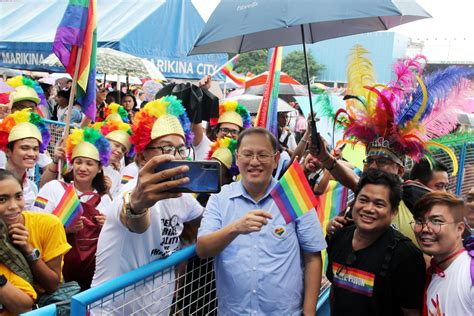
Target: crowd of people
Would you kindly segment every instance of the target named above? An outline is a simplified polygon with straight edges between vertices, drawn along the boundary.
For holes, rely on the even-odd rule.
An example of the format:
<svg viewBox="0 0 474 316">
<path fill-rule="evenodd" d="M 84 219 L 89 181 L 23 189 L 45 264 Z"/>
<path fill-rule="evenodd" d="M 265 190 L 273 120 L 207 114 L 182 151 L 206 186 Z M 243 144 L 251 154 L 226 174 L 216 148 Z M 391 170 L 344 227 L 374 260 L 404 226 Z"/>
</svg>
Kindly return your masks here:
<svg viewBox="0 0 474 316">
<path fill-rule="evenodd" d="M 156 260 L 164 258 L 188 244 L 196 242 L 196 252 L 200 259 L 214 258 L 216 309 L 222 315 L 314 315 L 323 277 L 331 282 L 330 306 L 334 315 L 474 315 L 474 280 L 471 229 L 474 217 L 474 187 L 462 198 L 448 192 L 450 168 L 429 155 L 427 144 L 429 140 L 418 125 L 422 112 L 401 120 L 397 115 L 418 83 L 416 79 L 421 73 L 407 67 L 405 75 L 379 91 L 374 104 L 363 104 L 364 97 L 347 101 L 344 142 L 332 149 L 321 136 L 311 132 L 316 117 L 305 118 L 296 102 L 292 102 L 296 115 L 291 117 L 288 111 L 278 113 L 278 136 L 263 127 L 252 127 L 252 116 L 244 106 L 235 101 L 223 100 L 214 104 L 215 114 L 205 126 L 196 111 L 205 106 L 188 107 L 188 99 L 168 93 L 153 100 L 138 102 L 134 94 L 106 90 L 103 85 L 97 85 L 97 120 L 91 123 L 75 108 L 71 120 L 76 127 L 48 153 L 46 149 L 51 139 L 45 119 L 64 120 L 69 97 L 67 86 L 56 89 L 42 85 L 49 113 L 37 113 L 41 98 L 31 85 L 20 85 L 8 98 L 8 108 L 0 124 L 0 228 L 0 315 L 11 315 L 68 299 L 73 295 L 106 282 Z M 299 161 L 313 193 L 321 201 L 328 190 L 330 181 L 341 183 L 350 194 L 327 225 L 320 222 L 323 203 L 287 224 L 270 193 L 293 160 Z M 170 273 L 152 282 L 145 282 L 91 311 L 97 313 L 169 315 L 171 306 L 177 304 L 175 274 Z M 173 160 L 215 160 L 221 164 L 221 191 L 214 194 L 176 193 L 173 189 L 189 182 L 187 165 L 158 171 L 157 167 Z M 362 170 L 343 157 L 342 148 L 356 142 L 363 143 L 367 148 Z M 83 212 L 74 222 L 65 224 L 55 215 L 62 212 L 74 192 Z M 211 79 L 208 75 L 193 88 L 208 96 Z M 28 177 L 37 164 L 42 173 L 38 185 Z M 415 163 L 406 171 L 408 159 Z M 321 254 L 326 249 L 327 259 Z"/>
</svg>

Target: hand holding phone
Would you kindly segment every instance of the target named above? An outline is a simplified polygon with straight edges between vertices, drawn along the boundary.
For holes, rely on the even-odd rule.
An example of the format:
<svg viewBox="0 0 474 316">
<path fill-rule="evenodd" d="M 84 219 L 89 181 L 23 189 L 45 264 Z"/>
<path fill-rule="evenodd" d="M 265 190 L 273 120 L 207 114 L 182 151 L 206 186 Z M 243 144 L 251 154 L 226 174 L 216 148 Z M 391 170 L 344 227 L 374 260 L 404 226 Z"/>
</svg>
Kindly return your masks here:
<svg viewBox="0 0 474 316">
<path fill-rule="evenodd" d="M 163 181 L 171 181 L 180 179 L 184 177 L 189 178 L 189 182 L 172 188 L 168 191 L 174 193 L 178 192 L 195 193 L 216 193 L 220 191 L 221 184 L 220 173 L 221 166 L 219 162 L 215 161 L 196 161 L 174 160 L 159 165 L 155 168 L 155 172 L 160 172 L 164 170 L 181 166 L 188 166 L 189 170 L 185 173 L 176 175 Z"/>
</svg>

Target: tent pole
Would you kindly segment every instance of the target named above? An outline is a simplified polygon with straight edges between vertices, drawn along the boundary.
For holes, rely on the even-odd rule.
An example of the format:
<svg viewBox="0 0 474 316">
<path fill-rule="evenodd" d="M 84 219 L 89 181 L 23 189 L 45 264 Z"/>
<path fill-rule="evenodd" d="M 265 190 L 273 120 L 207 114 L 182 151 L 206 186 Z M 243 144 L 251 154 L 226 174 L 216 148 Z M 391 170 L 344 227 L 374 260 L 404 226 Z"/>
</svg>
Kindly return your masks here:
<svg viewBox="0 0 474 316">
<path fill-rule="evenodd" d="M 317 151 L 319 152 L 320 150 L 320 146 L 319 139 L 317 135 L 317 129 L 316 125 L 315 120 L 316 119 L 314 114 L 312 102 L 312 98 L 310 86 L 310 79 L 308 63 L 307 57 L 306 46 L 305 41 L 304 26 L 305 25 L 301 24 L 301 33 L 302 37 L 303 49 L 305 65 L 306 73 L 307 85 L 309 101 L 310 105 L 311 121 L 311 143 L 317 147 Z"/>
</svg>

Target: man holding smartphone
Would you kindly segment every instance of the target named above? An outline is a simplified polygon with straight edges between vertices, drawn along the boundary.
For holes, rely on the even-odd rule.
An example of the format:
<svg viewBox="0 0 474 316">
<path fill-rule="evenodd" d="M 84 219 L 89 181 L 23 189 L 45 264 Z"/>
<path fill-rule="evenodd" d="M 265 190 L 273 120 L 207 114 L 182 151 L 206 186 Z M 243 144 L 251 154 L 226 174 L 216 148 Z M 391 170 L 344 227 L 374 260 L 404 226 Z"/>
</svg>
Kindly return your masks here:
<svg viewBox="0 0 474 316">
<path fill-rule="evenodd" d="M 316 212 L 311 210 L 290 224 L 286 224 L 270 194 L 277 182 L 271 174 L 278 164 L 279 156 L 277 139 L 267 130 L 262 128 L 251 128 L 243 131 L 239 136 L 236 146 L 236 162 L 242 176 L 242 180 L 222 187 L 221 193 L 210 196 L 199 231 L 196 250 L 201 258 L 215 257 L 216 284 L 218 301 L 218 313 L 225 315 L 293 315 L 299 314 L 314 315 L 321 282 L 321 252 L 326 246 Z"/>
<path fill-rule="evenodd" d="M 203 208 L 190 194 L 172 193 L 168 191 L 189 181 L 188 177 L 177 177 L 176 181 L 168 178 L 181 175 L 190 169 L 186 166 L 182 166 L 157 172 L 155 170 L 160 164 L 175 160 L 185 159 L 189 156 L 192 137 L 189 120 L 180 100 L 173 96 L 167 96 L 149 103 L 135 115 L 131 139 L 134 145 L 140 170 L 138 177 L 129 182 L 115 199 L 99 238 L 96 262 L 96 269 L 92 284 L 93 287 L 153 261 L 168 256 L 180 246 L 179 237 L 183 230 L 183 223 L 189 223 L 195 226 L 199 225 Z M 124 315 L 142 308 L 149 314 L 158 314 L 161 309 L 171 305 L 172 295 L 169 295 L 172 287 L 159 288 L 164 283 L 173 284 L 174 273 L 169 273 L 159 282 L 139 286 L 133 291 L 128 292 L 123 300 L 117 299 L 112 303 L 116 306 L 125 304 Z M 111 310 L 114 306 L 105 305 L 99 312 Z"/>
</svg>

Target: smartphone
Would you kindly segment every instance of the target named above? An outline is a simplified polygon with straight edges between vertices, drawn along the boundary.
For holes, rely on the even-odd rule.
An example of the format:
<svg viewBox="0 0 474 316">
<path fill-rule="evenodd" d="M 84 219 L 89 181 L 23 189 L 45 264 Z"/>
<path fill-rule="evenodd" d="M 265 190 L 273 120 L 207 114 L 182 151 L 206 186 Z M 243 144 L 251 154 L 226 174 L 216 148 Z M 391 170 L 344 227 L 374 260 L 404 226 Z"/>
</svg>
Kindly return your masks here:
<svg viewBox="0 0 474 316">
<path fill-rule="evenodd" d="M 221 172 L 221 166 L 219 162 L 215 161 L 197 161 L 175 160 L 169 162 L 163 163 L 155 168 L 155 173 L 165 170 L 185 165 L 189 167 L 188 171 L 182 174 L 170 178 L 164 181 L 176 180 L 184 177 L 188 177 L 190 181 L 187 183 L 174 188 L 168 191 L 175 193 L 216 193 L 220 192 L 221 184 L 221 180 L 220 176 Z"/>
</svg>

